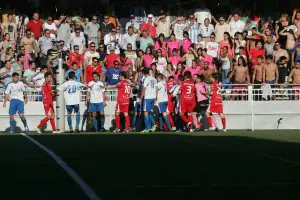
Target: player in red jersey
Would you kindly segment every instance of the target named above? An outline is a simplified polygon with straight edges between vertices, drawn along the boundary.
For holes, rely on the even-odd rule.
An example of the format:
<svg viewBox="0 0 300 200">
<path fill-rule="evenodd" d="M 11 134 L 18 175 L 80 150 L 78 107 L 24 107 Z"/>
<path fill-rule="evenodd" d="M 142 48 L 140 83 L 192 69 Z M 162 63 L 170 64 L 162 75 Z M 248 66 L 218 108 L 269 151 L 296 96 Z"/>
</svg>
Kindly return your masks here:
<svg viewBox="0 0 300 200">
<path fill-rule="evenodd" d="M 186 124 L 187 122 L 187 126 L 191 133 L 193 131 L 192 126 L 193 116 L 192 118 L 192 113 L 196 105 L 195 88 L 194 82 L 195 81 L 191 80 L 191 72 L 187 71 L 185 73 L 184 71 L 184 76 L 185 80 L 181 83 L 180 88 L 180 95 L 181 93 L 180 100 L 180 114 L 182 119 Z M 187 115 L 189 117 L 186 117 L 186 113 Z"/>
<path fill-rule="evenodd" d="M 54 118 L 54 112 L 53 99 L 52 84 L 53 79 L 52 78 L 52 74 L 48 72 L 46 72 L 44 76 L 45 77 L 45 81 L 43 85 L 42 86 L 42 96 L 44 107 L 46 117 L 42 120 L 41 120 L 40 124 L 36 127 L 38 133 L 41 133 L 41 129 L 50 119 L 50 125 L 51 123 L 53 133 L 56 133 L 56 128 Z"/>
<path fill-rule="evenodd" d="M 210 104 L 206 112 L 206 115 L 210 131 L 211 130 L 213 130 L 212 125 L 212 113 L 218 113 L 221 118 L 222 123 L 223 127 L 223 131 L 226 132 L 226 121 L 225 117 L 223 113 L 223 105 L 221 92 L 221 88 L 218 82 L 218 75 L 217 73 L 213 73 L 211 77 L 212 84 L 211 87 L 211 93 L 210 91 L 211 99 Z"/>
<path fill-rule="evenodd" d="M 167 115 L 171 126 L 173 131 L 176 130 L 176 129 L 173 118 L 174 114 L 175 106 L 175 97 L 170 93 L 169 92 L 171 89 L 175 84 L 174 80 L 174 76 L 169 76 L 167 83 L 166 81 L 167 86 L 168 96 L 168 111 Z"/>
<path fill-rule="evenodd" d="M 130 99 L 131 91 L 131 84 L 127 79 L 127 73 L 123 71 L 124 72 L 121 72 L 119 76 L 120 78 L 120 82 L 116 85 L 112 85 L 104 87 L 107 88 L 118 88 L 118 94 L 116 108 L 115 116 L 116 126 L 116 131 L 114 132 L 120 132 L 120 113 L 123 113 L 125 117 L 125 133 L 129 132 L 130 123 L 130 119 L 128 114 L 129 108 Z"/>
</svg>

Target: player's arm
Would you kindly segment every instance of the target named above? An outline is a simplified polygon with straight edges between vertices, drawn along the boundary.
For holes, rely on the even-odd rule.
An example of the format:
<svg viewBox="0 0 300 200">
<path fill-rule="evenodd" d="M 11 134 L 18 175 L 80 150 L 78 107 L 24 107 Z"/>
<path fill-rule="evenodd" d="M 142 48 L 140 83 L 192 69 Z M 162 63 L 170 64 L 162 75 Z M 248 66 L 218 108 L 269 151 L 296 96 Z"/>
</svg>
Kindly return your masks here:
<svg viewBox="0 0 300 200">
<path fill-rule="evenodd" d="M 110 85 L 106 86 L 99 86 L 102 88 L 109 89 L 118 88 L 118 85 Z"/>
<path fill-rule="evenodd" d="M 247 73 L 246 71 L 247 75 L 246 74 L 247 81 L 250 85 L 251 83 L 251 81 L 248 68 L 247 69 Z"/>
<path fill-rule="evenodd" d="M 286 82 L 285 83 L 285 84 L 289 84 L 294 73 L 294 69 L 292 69 L 288 77 Z"/>
<path fill-rule="evenodd" d="M 27 96 L 27 92 L 25 91 L 23 92 L 24 96 L 24 103 L 27 104 L 28 100 Z"/>
<path fill-rule="evenodd" d="M 266 73 L 265 70 L 266 70 L 264 66 L 263 68 L 263 83 L 265 83 L 265 77 Z"/>
<path fill-rule="evenodd" d="M 86 102 L 85 100 L 86 105 L 87 105 L 90 99 L 90 90 L 88 90 L 86 94 Z"/>
</svg>

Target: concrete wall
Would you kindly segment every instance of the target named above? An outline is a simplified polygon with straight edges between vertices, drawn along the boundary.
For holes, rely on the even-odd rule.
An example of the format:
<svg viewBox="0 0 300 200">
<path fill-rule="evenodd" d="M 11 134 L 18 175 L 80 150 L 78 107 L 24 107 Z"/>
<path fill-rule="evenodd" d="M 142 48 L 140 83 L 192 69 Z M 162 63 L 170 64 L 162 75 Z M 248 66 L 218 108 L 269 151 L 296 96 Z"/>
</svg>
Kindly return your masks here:
<svg viewBox="0 0 300 200">
<path fill-rule="evenodd" d="M 224 112 L 227 119 L 228 129 L 252 129 L 256 130 L 261 129 L 277 129 L 277 119 L 283 118 L 279 127 L 279 129 L 300 129 L 300 101 L 263 101 L 259 102 L 251 101 L 224 101 Z M 30 130 L 34 130 L 44 116 L 44 112 L 42 102 L 29 102 L 25 107 L 25 113 Z M 2 103 L 0 103 L 0 131 L 5 131 L 9 126 L 8 103 L 7 108 L 3 108 Z M 111 127 L 111 123 L 114 118 L 114 114 L 115 102 L 107 102 L 108 105 L 105 108 L 106 119 L 105 124 L 105 128 L 108 129 Z M 86 108 L 83 102 L 80 106 L 80 111 L 82 116 Z M 23 127 L 18 117 L 16 117 L 17 125 L 23 129 Z M 217 118 L 219 127 L 222 127 L 218 116 Z M 73 118 L 73 127 L 75 124 L 75 115 Z M 66 128 L 68 132 L 67 120 L 66 122 Z M 51 129 L 49 124 L 46 129 Z"/>
</svg>

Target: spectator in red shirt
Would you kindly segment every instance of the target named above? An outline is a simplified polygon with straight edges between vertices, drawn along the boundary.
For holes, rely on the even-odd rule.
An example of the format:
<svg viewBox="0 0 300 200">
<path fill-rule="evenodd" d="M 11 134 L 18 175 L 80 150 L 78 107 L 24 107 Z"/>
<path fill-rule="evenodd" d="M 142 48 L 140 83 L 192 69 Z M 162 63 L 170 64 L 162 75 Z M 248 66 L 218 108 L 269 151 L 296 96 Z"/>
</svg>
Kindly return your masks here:
<svg viewBox="0 0 300 200">
<path fill-rule="evenodd" d="M 256 44 L 254 49 L 250 49 L 249 54 L 249 58 L 252 63 L 252 68 L 253 70 L 254 66 L 258 64 L 258 56 L 262 56 L 265 57 L 265 52 L 263 48 L 262 48 L 263 46 L 261 41 L 256 41 Z"/>
<path fill-rule="evenodd" d="M 42 33 L 43 22 L 39 19 L 39 15 L 38 13 L 34 13 L 33 15 L 33 19 L 29 21 L 27 25 L 27 29 L 31 30 L 33 32 L 35 39 L 39 39 L 37 38 L 41 37 Z"/>
<path fill-rule="evenodd" d="M 112 47 L 110 49 L 110 54 L 108 54 L 104 60 L 104 63 L 106 63 L 106 68 L 108 69 L 114 66 L 114 62 L 115 60 L 119 60 L 120 58 L 120 56 L 119 55 L 115 53 L 115 49 L 116 48 Z"/>
<path fill-rule="evenodd" d="M 68 58 L 69 62 L 69 66 L 70 70 L 72 67 L 72 63 L 75 62 L 76 62 L 80 69 L 84 69 L 83 67 L 84 59 L 83 55 L 79 53 L 79 47 L 78 45 L 74 45 L 73 49 L 74 51 L 70 53 Z"/>
<path fill-rule="evenodd" d="M 153 17 L 155 17 L 151 14 L 149 14 L 148 17 L 147 21 L 142 23 L 140 26 L 141 33 L 143 30 L 147 30 L 149 34 L 149 35 L 151 38 L 155 38 L 156 36 L 156 28 L 153 23 L 154 23 L 153 21 Z"/>
<path fill-rule="evenodd" d="M 102 78 L 102 68 L 97 57 L 93 57 L 92 60 L 92 64 L 87 66 L 85 70 L 84 82 L 87 84 L 91 81 L 93 80 L 93 72 L 96 72 L 101 75 Z"/>
</svg>

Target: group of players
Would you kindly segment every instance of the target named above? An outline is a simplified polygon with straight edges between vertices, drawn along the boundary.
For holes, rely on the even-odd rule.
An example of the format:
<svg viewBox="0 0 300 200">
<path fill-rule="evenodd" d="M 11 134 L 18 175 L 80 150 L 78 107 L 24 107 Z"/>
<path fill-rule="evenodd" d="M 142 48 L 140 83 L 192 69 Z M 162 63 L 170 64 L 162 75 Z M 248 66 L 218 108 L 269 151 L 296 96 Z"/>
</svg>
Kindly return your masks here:
<svg viewBox="0 0 300 200">
<path fill-rule="evenodd" d="M 68 115 L 67 120 L 70 132 L 74 132 L 72 122 L 72 113 L 76 113 L 76 121 L 75 132 L 79 133 L 80 115 L 80 109 L 79 107 L 82 88 L 87 88 L 87 96 L 86 100 L 89 106 L 88 110 L 91 114 L 93 118 L 93 125 L 96 132 L 100 132 L 105 131 L 104 126 L 105 119 L 104 112 L 105 102 L 107 98 L 105 94 L 105 89 L 117 88 L 118 93 L 115 112 L 116 132 L 121 132 L 120 112 L 122 113 L 125 119 L 124 133 L 134 130 L 137 115 L 134 115 L 132 120 L 130 120 L 129 109 L 132 98 L 132 88 L 140 88 L 134 107 L 136 112 L 141 112 L 144 120 L 144 128 L 142 132 L 148 132 L 155 131 L 157 126 L 152 114 L 156 107 L 158 107 L 159 117 L 158 123 L 161 130 L 170 131 L 176 131 L 174 120 L 175 113 L 184 123 L 184 129 L 191 132 L 199 128 L 203 125 L 198 119 L 199 113 L 206 114 L 209 130 L 215 130 L 216 127 L 215 122 L 213 127 L 212 113 L 217 113 L 221 118 L 224 132 L 226 129 L 226 121 L 223 112 L 223 106 L 221 93 L 221 89 L 217 73 L 212 74 L 210 87 L 204 81 L 204 76 L 196 74 L 193 78 L 190 71 L 185 71 L 182 77 L 180 75 L 175 83 L 173 75 L 166 79 L 162 74 L 158 74 L 154 77 L 151 70 L 144 68 L 139 83 L 134 83 L 128 80 L 126 71 L 120 73 L 120 80 L 119 84 L 106 86 L 100 80 L 100 75 L 96 72 L 93 73 L 93 80 L 86 85 L 75 81 L 75 72 L 69 72 L 68 80 L 56 88 L 59 91 L 64 91 L 64 96 Z M 10 101 L 9 113 L 10 117 L 10 132 L 15 132 L 16 124 L 14 116 L 18 113 L 23 124 L 24 124 L 25 132 L 29 131 L 24 113 L 24 106 L 27 102 L 27 96 L 24 84 L 20 81 L 18 73 L 13 73 L 13 81 L 6 88 L 5 93 L 4 108 L 6 105 L 6 101 Z M 47 72 L 45 75 L 45 81 L 42 87 L 42 96 L 45 113 L 45 117 L 36 128 L 39 134 L 43 126 L 49 121 L 52 127 L 53 134 L 56 130 L 54 119 L 54 112 L 53 99 L 56 92 L 52 89 L 52 74 Z"/>
</svg>

